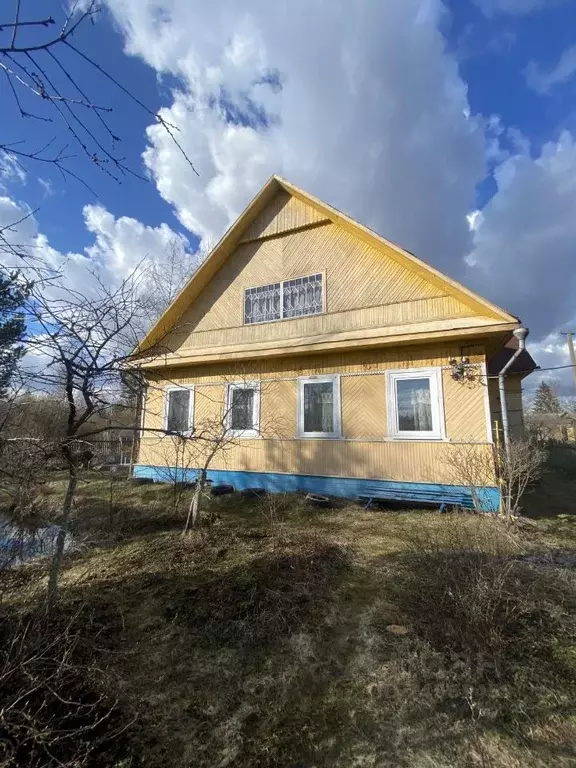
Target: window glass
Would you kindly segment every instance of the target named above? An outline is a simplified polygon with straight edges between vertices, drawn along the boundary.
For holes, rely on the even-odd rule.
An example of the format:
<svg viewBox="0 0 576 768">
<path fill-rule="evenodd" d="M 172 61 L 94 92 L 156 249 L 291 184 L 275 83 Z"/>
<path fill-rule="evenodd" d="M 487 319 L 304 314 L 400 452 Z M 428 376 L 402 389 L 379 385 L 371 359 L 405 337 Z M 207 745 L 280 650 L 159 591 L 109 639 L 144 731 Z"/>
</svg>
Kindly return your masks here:
<svg viewBox="0 0 576 768">
<path fill-rule="evenodd" d="M 297 278 L 263 286 L 246 289 L 244 293 L 244 323 L 249 324 L 266 322 L 323 313 L 323 274 L 319 274 Z"/>
<path fill-rule="evenodd" d="M 322 274 L 319 274 L 311 276 L 298 278 L 282 282 L 283 290 L 283 317 L 287 318 L 322 313 L 323 309 L 322 288 Z"/>
<path fill-rule="evenodd" d="M 303 420 L 303 429 L 304 433 L 332 433 L 335 431 L 334 426 L 334 382 L 305 382 L 303 386 L 304 399 Z"/>
<path fill-rule="evenodd" d="M 231 391 L 230 414 L 230 428 L 234 430 L 245 431 L 255 429 L 254 416 L 255 389 L 235 387 Z"/>
<path fill-rule="evenodd" d="M 281 315 L 280 301 L 281 283 L 277 283 L 255 288 L 249 288 L 245 292 L 244 322 L 247 324 L 271 321 L 280 319 Z"/>
<path fill-rule="evenodd" d="M 170 432 L 184 432 L 190 430 L 189 413 L 191 391 L 187 389 L 180 390 L 173 390 L 168 392 L 168 399 L 167 420 L 166 429 Z"/>
<path fill-rule="evenodd" d="M 433 432 L 433 424 L 430 378 L 417 378 L 411 379 L 403 378 L 396 381 L 396 393 L 398 424 L 398 431 L 403 432 Z"/>
</svg>

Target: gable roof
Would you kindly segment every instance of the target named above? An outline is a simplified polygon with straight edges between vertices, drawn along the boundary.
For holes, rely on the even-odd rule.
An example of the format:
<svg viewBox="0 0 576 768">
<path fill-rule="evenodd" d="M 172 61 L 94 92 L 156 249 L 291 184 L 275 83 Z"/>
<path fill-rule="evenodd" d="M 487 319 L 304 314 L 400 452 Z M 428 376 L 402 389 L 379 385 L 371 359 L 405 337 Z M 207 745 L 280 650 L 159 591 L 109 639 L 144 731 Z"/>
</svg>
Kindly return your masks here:
<svg viewBox="0 0 576 768">
<path fill-rule="evenodd" d="M 411 271 L 417 274 L 459 300 L 481 315 L 503 323 L 518 323 L 519 319 L 470 290 L 412 254 L 334 208 L 300 189 L 279 176 L 273 175 L 229 228 L 211 252 L 144 337 L 133 353 L 139 355 L 155 346 L 174 326 L 179 319 L 232 253 L 247 229 L 253 223 L 278 192 L 284 191 L 314 209 L 323 220 L 329 220 L 370 245 L 378 249 L 386 248 L 386 254 Z"/>
</svg>

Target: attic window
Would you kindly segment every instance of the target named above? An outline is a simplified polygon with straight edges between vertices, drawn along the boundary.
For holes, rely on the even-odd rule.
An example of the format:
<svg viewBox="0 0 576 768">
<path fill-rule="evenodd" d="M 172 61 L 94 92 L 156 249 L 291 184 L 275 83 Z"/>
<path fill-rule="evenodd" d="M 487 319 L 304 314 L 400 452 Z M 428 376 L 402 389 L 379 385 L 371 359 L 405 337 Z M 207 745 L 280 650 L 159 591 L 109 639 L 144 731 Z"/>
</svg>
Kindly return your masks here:
<svg viewBox="0 0 576 768">
<path fill-rule="evenodd" d="M 323 300 L 323 274 L 319 273 L 314 275 L 302 277 L 258 287 L 246 289 L 244 303 L 244 324 L 250 324 L 267 322 L 322 313 L 324 309 Z"/>
</svg>

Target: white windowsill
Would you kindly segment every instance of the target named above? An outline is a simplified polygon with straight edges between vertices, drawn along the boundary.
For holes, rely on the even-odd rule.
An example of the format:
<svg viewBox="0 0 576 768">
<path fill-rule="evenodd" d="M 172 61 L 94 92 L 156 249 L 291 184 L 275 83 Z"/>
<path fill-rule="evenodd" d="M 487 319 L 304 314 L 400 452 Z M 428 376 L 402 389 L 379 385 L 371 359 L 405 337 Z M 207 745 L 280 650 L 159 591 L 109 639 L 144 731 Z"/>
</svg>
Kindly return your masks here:
<svg viewBox="0 0 576 768">
<path fill-rule="evenodd" d="M 448 442 L 447 438 L 441 435 L 417 435 L 397 434 L 395 435 L 390 435 L 388 439 L 395 441 L 427 442 L 441 442 L 445 441 Z"/>
</svg>

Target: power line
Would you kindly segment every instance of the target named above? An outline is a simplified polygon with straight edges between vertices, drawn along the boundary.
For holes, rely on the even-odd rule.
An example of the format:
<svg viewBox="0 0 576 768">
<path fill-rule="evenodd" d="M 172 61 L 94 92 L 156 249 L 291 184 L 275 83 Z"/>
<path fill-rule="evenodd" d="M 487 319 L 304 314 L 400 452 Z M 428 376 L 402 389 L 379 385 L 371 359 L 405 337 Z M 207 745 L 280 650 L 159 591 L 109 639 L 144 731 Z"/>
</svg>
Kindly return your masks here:
<svg viewBox="0 0 576 768">
<path fill-rule="evenodd" d="M 545 368 L 538 367 L 536 368 L 519 371 L 514 371 L 511 373 L 516 374 L 529 373 L 538 372 L 542 372 L 565 369 L 576 368 L 576 365 L 569 364 L 567 365 L 557 366 Z M 492 375 L 487 377 L 493 379 L 498 378 L 498 375 Z"/>
</svg>

